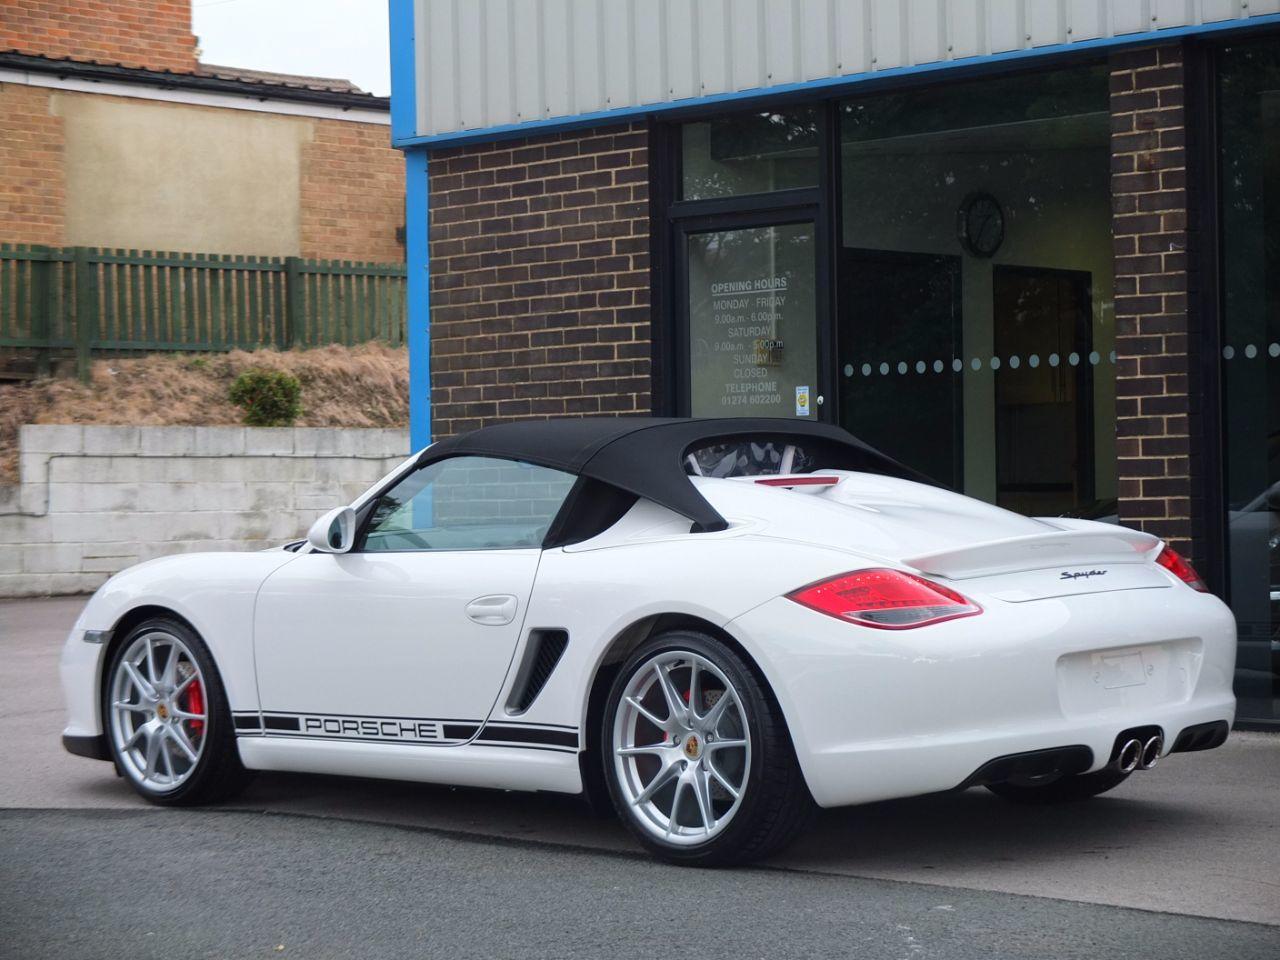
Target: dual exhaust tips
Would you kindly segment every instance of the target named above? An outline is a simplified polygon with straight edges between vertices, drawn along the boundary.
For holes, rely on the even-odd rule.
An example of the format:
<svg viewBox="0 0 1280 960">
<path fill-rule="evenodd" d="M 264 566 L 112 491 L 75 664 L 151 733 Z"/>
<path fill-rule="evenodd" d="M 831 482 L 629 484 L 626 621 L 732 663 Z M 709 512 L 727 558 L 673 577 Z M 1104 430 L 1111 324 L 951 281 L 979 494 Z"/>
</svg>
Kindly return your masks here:
<svg viewBox="0 0 1280 960">
<path fill-rule="evenodd" d="M 1163 748 L 1163 736 L 1157 733 L 1144 740 L 1132 736 L 1124 741 L 1120 747 L 1112 766 L 1120 772 L 1127 774 L 1137 770 L 1149 770 L 1158 764 Z"/>
</svg>

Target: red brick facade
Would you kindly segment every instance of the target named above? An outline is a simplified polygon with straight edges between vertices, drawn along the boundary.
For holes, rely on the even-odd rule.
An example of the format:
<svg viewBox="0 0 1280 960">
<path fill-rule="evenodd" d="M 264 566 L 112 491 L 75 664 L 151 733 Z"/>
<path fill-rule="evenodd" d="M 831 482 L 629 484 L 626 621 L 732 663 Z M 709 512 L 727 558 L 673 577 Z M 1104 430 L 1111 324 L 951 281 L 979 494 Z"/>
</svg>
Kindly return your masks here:
<svg viewBox="0 0 1280 960">
<path fill-rule="evenodd" d="M 648 136 L 644 126 L 622 126 L 441 151 L 432 155 L 429 169 L 431 200 L 430 223 L 433 436 L 441 437 L 502 420 L 577 415 L 649 412 L 650 402 Z"/>
<path fill-rule="evenodd" d="M 1111 60 L 1113 242 L 1115 249 L 1117 384 L 1117 472 L 1121 521 L 1170 540 L 1177 549 L 1193 554 L 1202 552 L 1200 519 L 1204 517 L 1202 445 L 1194 442 L 1201 410 L 1199 392 L 1193 389 L 1195 338 L 1189 305 L 1187 149 L 1182 48 L 1171 46 L 1120 53 Z"/>
<path fill-rule="evenodd" d="M 191 29 L 191 0 L 4 0 L 0 5 L 0 49 L 50 57 L 89 60 L 157 70 L 193 72 L 197 65 L 195 39 Z"/>
<path fill-rule="evenodd" d="M 65 183 L 63 173 L 63 119 L 50 113 L 48 89 L 0 83 L 0 241 L 57 245 L 63 242 L 65 222 Z"/>
<path fill-rule="evenodd" d="M 404 248 L 396 233 L 404 224 L 404 155 L 389 146 L 389 130 L 384 126 L 335 120 L 316 120 L 312 142 L 303 145 L 299 204 L 301 255 L 308 258 L 343 259 L 395 263 L 404 261 Z"/>
</svg>

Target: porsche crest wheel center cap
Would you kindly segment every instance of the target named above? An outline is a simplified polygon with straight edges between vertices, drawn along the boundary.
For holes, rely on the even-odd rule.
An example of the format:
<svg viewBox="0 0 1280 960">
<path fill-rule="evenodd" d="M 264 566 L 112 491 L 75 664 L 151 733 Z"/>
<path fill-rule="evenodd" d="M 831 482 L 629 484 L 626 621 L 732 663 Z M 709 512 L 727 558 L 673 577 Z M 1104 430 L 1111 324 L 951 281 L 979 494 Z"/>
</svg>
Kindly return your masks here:
<svg viewBox="0 0 1280 960">
<path fill-rule="evenodd" d="M 683 746 L 683 750 L 686 756 L 690 759 L 697 759 L 700 755 L 702 751 L 702 744 L 696 735 L 690 734 L 685 740 Z"/>
<path fill-rule="evenodd" d="M 163 720 L 168 718 L 169 711 L 164 703 L 159 703 L 156 707 L 156 713 L 159 718 Z"/>
</svg>

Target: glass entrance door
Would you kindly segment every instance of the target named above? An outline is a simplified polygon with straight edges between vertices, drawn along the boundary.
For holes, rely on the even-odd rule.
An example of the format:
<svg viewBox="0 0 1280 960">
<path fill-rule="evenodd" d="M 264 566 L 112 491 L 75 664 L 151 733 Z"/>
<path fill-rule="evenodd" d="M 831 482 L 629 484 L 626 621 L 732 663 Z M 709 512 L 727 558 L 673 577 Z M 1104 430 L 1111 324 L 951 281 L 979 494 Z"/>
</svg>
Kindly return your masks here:
<svg viewBox="0 0 1280 960">
<path fill-rule="evenodd" d="M 750 416 L 818 420 L 822 395 L 819 388 L 818 311 L 814 222 L 707 229 L 702 225 L 679 230 L 678 252 L 684 275 L 688 369 L 688 413 L 693 416 Z"/>
</svg>

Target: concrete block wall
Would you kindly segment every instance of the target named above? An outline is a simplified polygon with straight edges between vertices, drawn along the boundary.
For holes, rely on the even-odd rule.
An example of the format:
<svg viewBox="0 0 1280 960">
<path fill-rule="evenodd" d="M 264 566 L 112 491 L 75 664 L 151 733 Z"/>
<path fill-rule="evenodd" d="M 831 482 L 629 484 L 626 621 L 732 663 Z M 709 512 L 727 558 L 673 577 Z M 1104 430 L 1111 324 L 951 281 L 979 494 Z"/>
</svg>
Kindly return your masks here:
<svg viewBox="0 0 1280 960">
<path fill-rule="evenodd" d="M 331 507 L 348 503 L 402 460 L 409 451 L 405 430 L 372 429 L 35 425 L 21 428 L 19 484 L 0 486 L 0 598 L 92 592 L 113 573 L 144 560 L 182 551 L 264 549 L 301 537 L 314 519 Z"/>
</svg>

